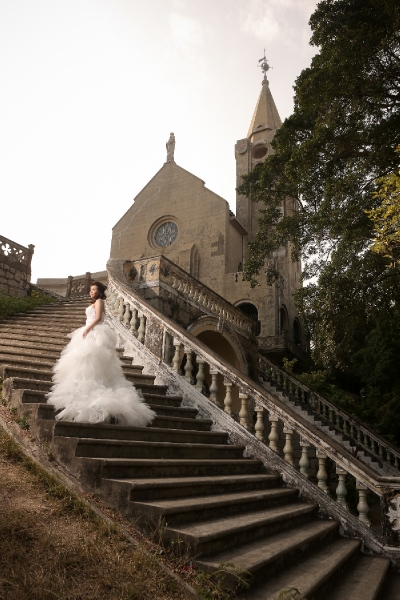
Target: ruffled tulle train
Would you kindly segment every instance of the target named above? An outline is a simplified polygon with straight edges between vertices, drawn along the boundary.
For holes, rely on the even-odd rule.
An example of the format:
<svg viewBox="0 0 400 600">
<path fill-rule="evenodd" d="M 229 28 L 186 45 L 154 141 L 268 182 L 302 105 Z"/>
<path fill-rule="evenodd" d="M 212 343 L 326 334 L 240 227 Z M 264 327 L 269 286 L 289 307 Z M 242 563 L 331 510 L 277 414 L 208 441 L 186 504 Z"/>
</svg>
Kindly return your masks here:
<svg viewBox="0 0 400 600">
<path fill-rule="evenodd" d="M 79 328 L 69 335 L 71 341 L 64 349 L 59 360 L 54 367 L 53 385 L 46 401 L 60 411 L 55 419 L 94 423 L 112 421 L 122 425 L 145 426 L 154 419 L 155 414 L 143 400 L 142 396 L 124 376 L 121 364 L 116 352 L 116 336 L 113 330 L 103 323 L 99 323 L 83 338 L 82 333 L 86 327 Z"/>
</svg>

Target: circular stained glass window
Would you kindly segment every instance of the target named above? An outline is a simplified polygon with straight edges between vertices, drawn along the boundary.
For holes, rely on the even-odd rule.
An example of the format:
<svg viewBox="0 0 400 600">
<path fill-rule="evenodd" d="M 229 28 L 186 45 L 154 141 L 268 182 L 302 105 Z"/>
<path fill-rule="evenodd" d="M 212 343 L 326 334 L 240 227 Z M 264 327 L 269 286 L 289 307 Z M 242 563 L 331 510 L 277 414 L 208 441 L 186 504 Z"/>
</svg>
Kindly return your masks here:
<svg viewBox="0 0 400 600">
<path fill-rule="evenodd" d="M 159 226 L 155 234 L 155 241 L 158 246 L 162 247 L 166 247 L 172 244 L 175 240 L 178 234 L 178 229 L 177 225 L 173 222 L 168 221 Z"/>
</svg>

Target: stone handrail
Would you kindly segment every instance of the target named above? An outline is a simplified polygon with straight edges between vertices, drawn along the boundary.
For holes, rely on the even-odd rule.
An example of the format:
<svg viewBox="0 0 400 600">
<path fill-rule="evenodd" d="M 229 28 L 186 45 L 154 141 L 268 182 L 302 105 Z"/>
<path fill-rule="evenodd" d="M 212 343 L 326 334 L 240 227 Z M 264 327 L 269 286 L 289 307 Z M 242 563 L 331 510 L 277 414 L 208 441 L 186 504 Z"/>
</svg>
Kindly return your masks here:
<svg viewBox="0 0 400 600">
<path fill-rule="evenodd" d="M 132 262 L 130 278 L 134 287 L 157 285 L 174 290 L 177 295 L 181 294 L 194 305 L 204 312 L 214 316 L 226 322 L 247 335 L 254 334 L 256 325 L 253 319 L 244 314 L 241 310 L 233 306 L 224 298 L 166 258 L 161 255 Z"/>
<path fill-rule="evenodd" d="M 0 256 L 4 256 L 7 260 L 25 265 L 30 268 L 31 264 L 32 258 L 34 251 L 34 245 L 29 245 L 27 248 L 3 236 L 0 236 Z"/>
<path fill-rule="evenodd" d="M 328 400 L 301 382 L 292 375 L 282 370 L 266 358 L 261 356 L 259 358 L 261 376 L 274 386 L 280 388 L 289 397 L 305 406 L 316 414 L 321 416 L 325 422 L 329 422 L 335 429 L 351 438 L 357 446 L 362 448 L 396 473 L 400 473 L 400 450 L 382 438 L 366 426 L 353 417 L 346 411 Z"/>
<path fill-rule="evenodd" d="M 234 389 L 238 394 L 240 402 L 239 422 L 233 427 L 236 437 L 242 431 L 252 435 L 258 443 L 264 444 L 265 415 L 269 415 L 270 431 L 268 436 L 269 450 L 278 454 L 282 451 L 289 479 L 295 477 L 295 438 L 300 439 L 301 456 L 298 467 L 304 483 L 304 489 L 310 490 L 312 462 L 317 464 L 313 499 L 321 504 L 320 492 L 328 494 L 326 465 L 328 457 L 335 466 L 338 479 L 336 490 L 336 502 L 341 510 L 333 510 L 334 516 L 347 507 L 346 498 L 346 479 L 350 476 L 355 479 L 359 497 L 357 534 L 370 543 L 372 538 L 366 532 L 365 526 L 369 526 L 367 491 L 371 491 L 380 497 L 381 504 L 383 545 L 400 559 L 398 550 L 400 523 L 400 476 L 380 476 L 361 462 L 349 451 L 292 409 L 279 398 L 279 394 L 273 394 L 235 369 L 192 335 L 154 308 L 126 285 L 121 261 L 114 259 L 108 262 L 109 283 L 108 314 L 119 323 L 120 330 L 131 336 L 157 359 L 160 364 L 171 365 L 172 371 L 182 375 L 182 380 L 208 396 L 209 405 L 224 412 L 233 421 L 232 401 Z M 281 449 L 279 443 L 279 430 L 283 430 L 286 445 Z M 205 386 L 205 371 L 207 367 L 211 379 L 210 386 Z M 311 457 L 311 449 L 315 450 L 315 459 Z M 257 415 L 254 426 L 252 415 Z M 220 392 L 223 388 L 222 401 Z"/>
</svg>

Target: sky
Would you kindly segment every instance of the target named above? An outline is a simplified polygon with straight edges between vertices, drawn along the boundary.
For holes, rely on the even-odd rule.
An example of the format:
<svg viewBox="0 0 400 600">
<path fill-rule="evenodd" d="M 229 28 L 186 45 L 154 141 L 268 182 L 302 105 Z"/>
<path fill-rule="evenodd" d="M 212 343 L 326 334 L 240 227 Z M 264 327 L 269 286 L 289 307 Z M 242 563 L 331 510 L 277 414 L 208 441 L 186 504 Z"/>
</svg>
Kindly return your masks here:
<svg viewBox="0 0 400 600">
<path fill-rule="evenodd" d="M 104 270 L 109 254 L 112 228 L 133 202 L 134 198 L 166 161 L 165 145 L 172 131 L 176 139 L 175 162 L 204 180 L 207 187 L 227 200 L 235 213 L 235 173 L 234 144 L 246 135 L 261 87 L 262 75 L 257 63 L 265 51 L 271 68 L 268 74 L 270 88 L 282 120 L 291 114 L 293 107 L 293 86 L 301 70 L 309 66 L 316 49 L 308 44 L 311 34 L 308 22 L 317 5 L 317 0 L 0 0 L 0 234 L 22 245 L 35 244 L 31 279 L 69 276 Z"/>
</svg>

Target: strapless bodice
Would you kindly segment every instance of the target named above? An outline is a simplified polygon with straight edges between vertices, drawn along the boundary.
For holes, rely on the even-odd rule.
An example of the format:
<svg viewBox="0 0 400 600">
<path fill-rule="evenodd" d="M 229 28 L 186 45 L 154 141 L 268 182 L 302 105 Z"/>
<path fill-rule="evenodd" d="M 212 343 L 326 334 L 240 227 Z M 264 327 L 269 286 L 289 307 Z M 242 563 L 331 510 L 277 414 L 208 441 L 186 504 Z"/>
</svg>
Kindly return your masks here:
<svg viewBox="0 0 400 600">
<path fill-rule="evenodd" d="M 96 315 L 96 313 L 95 309 L 93 305 L 91 305 L 86 308 L 86 326 L 90 325 L 95 319 Z M 105 322 L 104 321 L 105 313 L 103 312 L 100 322 L 101 323 Z"/>
</svg>

